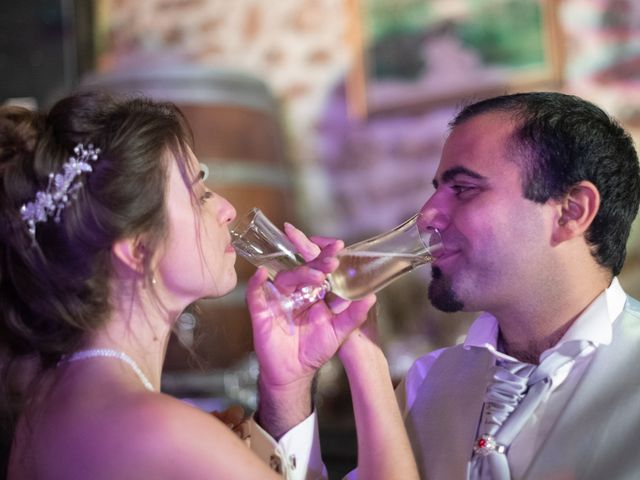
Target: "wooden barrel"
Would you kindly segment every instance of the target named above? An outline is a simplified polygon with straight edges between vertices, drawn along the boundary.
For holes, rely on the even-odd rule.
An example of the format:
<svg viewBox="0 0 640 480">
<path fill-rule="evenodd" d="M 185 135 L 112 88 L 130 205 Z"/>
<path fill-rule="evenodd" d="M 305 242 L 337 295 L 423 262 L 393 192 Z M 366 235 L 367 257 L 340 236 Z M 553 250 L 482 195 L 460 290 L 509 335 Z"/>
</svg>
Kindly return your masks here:
<svg viewBox="0 0 640 480">
<path fill-rule="evenodd" d="M 286 149 L 277 104 L 265 84 L 256 78 L 239 73 L 194 67 L 171 67 L 171 69 L 120 72 L 88 76 L 82 83 L 83 88 L 99 88 L 118 94 L 140 94 L 159 100 L 172 101 L 183 111 L 193 130 L 195 142 L 194 151 L 200 162 L 207 164 L 210 170 L 210 188 L 230 201 L 240 215 L 257 205 L 277 224 L 292 220 L 292 183 L 286 163 Z M 250 321 L 244 300 L 244 286 L 248 277 L 256 269 L 240 257 L 236 264 L 239 282 L 235 291 L 223 298 L 199 301 L 200 313 L 193 332 L 182 328 L 187 339 L 193 334 L 193 352 L 189 352 L 174 337 L 170 342 L 164 371 L 178 371 L 196 368 L 214 369 L 230 366 L 252 350 Z"/>
</svg>

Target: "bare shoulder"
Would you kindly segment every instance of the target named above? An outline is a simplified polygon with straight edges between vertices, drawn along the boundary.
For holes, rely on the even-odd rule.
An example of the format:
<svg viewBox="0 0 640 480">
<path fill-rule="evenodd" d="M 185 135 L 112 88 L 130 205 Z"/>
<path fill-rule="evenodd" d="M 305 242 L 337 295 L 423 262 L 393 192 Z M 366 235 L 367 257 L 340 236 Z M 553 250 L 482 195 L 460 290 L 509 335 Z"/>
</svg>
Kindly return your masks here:
<svg viewBox="0 0 640 480">
<path fill-rule="evenodd" d="M 46 427 L 48 432 L 39 440 L 47 446 L 45 458 L 41 458 L 39 470 L 48 473 L 42 478 L 67 478 L 118 479 L 141 478 L 166 479 L 214 479 L 279 478 L 233 433 L 215 417 L 177 399 L 157 393 L 139 392 L 106 403 L 99 408 L 78 409 Z M 45 452 L 45 449 L 35 446 L 36 450 Z"/>
<path fill-rule="evenodd" d="M 221 422 L 209 414 L 170 396 L 154 394 L 145 394 L 137 397 L 119 416 L 117 428 L 108 427 L 115 435 L 109 449 L 114 456 L 110 465 L 117 465 L 117 471 L 110 472 L 110 478 L 125 478 L 130 471 L 147 478 L 161 479 L 169 478 L 211 479 L 256 478 L 277 478 L 274 473 Z M 122 447 L 118 446 L 119 441 L 123 442 Z"/>
</svg>

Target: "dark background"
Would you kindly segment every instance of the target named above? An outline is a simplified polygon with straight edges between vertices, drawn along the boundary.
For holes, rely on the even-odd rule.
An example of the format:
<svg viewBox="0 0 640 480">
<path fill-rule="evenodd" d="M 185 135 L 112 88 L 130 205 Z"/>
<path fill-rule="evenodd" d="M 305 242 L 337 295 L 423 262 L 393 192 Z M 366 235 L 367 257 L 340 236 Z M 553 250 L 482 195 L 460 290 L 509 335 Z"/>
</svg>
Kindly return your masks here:
<svg viewBox="0 0 640 480">
<path fill-rule="evenodd" d="M 30 97 L 36 100 L 38 107 L 46 107 L 56 98 L 70 91 L 77 83 L 82 74 L 93 67 L 93 38 L 92 31 L 93 21 L 92 2 L 88 0 L 3 0 L 0 4 L 0 103 L 14 97 Z"/>
<path fill-rule="evenodd" d="M 92 1 L 86 0 L 1 0 L 0 5 L 0 105 L 9 99 L 25 97 L 35 100 L 37 108 L 46 108 L 56 99 L 74 88 L 83 74 L 93 68 L 93 22 Z M 0 411 L 0 478 L 5 478 L 6 458 L 10 445 L 12 417 L 7 410 L 9 402 L 2 401 Z"/>
</svg>

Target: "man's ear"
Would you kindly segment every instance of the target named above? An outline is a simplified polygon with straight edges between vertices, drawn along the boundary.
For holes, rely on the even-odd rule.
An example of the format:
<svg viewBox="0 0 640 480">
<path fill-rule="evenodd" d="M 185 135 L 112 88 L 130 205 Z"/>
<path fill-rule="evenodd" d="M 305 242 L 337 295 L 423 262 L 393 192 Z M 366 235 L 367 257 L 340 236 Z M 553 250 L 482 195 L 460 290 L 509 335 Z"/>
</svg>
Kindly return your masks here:
<svg viewBox="0 0 640 480">
<path fill-rule="evenodd" d="M 123 239 L 115 243 L 112 247 L 112 254 L 125 265 L 131 269 L 139 273 L 143 273 L 144 269 L 144 263 L 146 252 L 144 244 L 139 236 Z"/>
<path fill-rule="evenodd" d="M 573 238 L 584 234 L 590 226 L 599 209 L 600 203 L 600 195 L 598 190 L 594 184 L 588 181 L 581 181 L 570 188 L 568 192 L 558 203 L 558 213 L 556 222 L 554 226 L 554 240 L 559 242 Z"/>
</svg>

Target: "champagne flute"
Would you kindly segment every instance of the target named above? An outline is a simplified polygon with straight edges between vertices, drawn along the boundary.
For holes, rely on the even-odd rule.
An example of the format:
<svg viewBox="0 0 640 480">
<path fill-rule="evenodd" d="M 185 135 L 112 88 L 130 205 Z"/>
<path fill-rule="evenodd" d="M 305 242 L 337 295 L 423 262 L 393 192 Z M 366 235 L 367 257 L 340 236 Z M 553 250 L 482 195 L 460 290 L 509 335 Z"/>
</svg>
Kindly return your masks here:
<svg viewBox="0 0 640 480">
<path fill-rule="evenodd" d="M 306 285 L 289 295 L 284 295 L 269 281 L 266 285 L 266 295 L 271 307 L 287 319 L 290 333 L 293 328 L 293 319 L 312 304 L 323 298 L 329 292 L 348 300 L 358 300 L 385 287 L 399 277 L 429 262 L 444 251 L 439 230 L 420 225 L 420 214 L 416 214 L 403 223 L 386 232 L 346 247 L 336 254 L 339 264 L 337 269 L 329 275 L 322 285 Z M 238 254 L 254 265 L 266 268 L 272 281 L 279 271 L 290 269 L 305 263 L 288 237 L 266 217 L 260 209 L 255 208 L 243 216 L 237 218 L 230 228 L 233 245 Z"/>
</svg>

